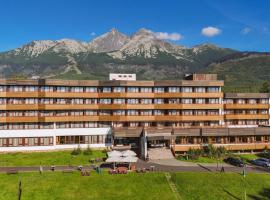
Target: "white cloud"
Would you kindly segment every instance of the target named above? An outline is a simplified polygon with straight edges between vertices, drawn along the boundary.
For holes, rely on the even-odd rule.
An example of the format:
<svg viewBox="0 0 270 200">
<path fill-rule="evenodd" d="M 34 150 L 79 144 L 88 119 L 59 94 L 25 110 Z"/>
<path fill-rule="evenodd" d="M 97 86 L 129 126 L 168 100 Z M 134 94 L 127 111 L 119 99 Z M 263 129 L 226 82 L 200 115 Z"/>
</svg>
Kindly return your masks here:
<svg viewBox="0 0 270 200">
<path fill-rule="evenodd" d="M 247 27 L 246 27 L 241 30 L 242 34 L 248 34 L 251 30 L 251 28 Z"/>
<path fill-rule="evenodd" d="M 208 26 L 210 27 L 206 27 L 201 30 L 201 34 L 207 37 L 213 37 L 218 35 L 221 34 L 222 30 L 215 27 Z"/>
<path fill-rule="evenodd" d="M 95 32 L 90 32 L 92 33 L 89 35 L 94 36 L 97 34 Z"/>
<path fill-rule="evenodd" d="M 180 40 L 184 37 L 182 35 L 178 33 L 174 33 L 160 32 L 154 32 L 154 35 L 159 39 L 166 40 L 170 40 L 175 41 Z"/>
</svg>

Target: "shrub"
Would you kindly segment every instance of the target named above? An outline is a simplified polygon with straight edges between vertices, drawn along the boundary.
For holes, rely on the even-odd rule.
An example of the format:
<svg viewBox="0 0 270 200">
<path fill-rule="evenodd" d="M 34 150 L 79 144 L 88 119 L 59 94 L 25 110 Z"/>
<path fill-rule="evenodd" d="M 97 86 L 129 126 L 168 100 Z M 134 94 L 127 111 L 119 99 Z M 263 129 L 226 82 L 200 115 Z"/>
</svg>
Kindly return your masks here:
<svg viewBox="0 0 270 200">
<path fill-rule="evenodd" d="M 71 155 L 77 155 L 81 154 L 81 150 L 79 146 L 77 147 L 79 148 L 74 148 L 74 149 L 71 153 Z"/>
<path fill-rule="evenodd" d="M 93 153 L 92 149 L 91 149 L 89 145 L 86 150 L 84 150 L 83 154 L 86 155 L 92 155 Z"/>
</svg>

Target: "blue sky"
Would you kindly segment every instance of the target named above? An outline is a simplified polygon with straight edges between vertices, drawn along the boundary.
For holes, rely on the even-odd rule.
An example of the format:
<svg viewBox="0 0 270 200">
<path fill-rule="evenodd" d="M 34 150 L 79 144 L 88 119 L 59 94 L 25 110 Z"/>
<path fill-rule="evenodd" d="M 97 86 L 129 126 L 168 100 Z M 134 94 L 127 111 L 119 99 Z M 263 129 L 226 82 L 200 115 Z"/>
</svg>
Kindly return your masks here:
<svg viewBox="0 0 270 200">
<path fill-rule="evenodd" d="M 0 51 L 5 51 L 22 45 L 33 40 L 71 38 L 79 40 L 88 41 L 114 27 L 126 34 L 131 34 L 143 27 L 151 30 L 154 32 L 161 32 L 160 36 L 172 40 L 172 42 L 186 46 L 191 46 L 203 43 L 213 43 L 223 47 L 227 47 L 240 50 L 257 51 L 270 51 L 270 1 L 266 0 L 185 0 L 72 0 L 0 0 Z"/>
</svg>

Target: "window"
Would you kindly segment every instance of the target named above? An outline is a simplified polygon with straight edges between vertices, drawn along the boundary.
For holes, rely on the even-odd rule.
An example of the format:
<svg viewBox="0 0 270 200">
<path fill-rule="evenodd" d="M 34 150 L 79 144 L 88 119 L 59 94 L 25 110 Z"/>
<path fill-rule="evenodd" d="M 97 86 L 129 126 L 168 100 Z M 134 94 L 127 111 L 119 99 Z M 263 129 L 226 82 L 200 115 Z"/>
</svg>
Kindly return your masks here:
<svg viewBox="0 0 270 200">
<path fill-rule="evenodd" d="M 127 110 L 127 115 L 138 115 L 139 114 L 137 110 Z"/>
<path fill-rule="evenodd" d="M 207 90 L 207 92 L 214 92 L 212 93 L 216 92 L 219 92 L 219 87 L 208 87 Z"/>
<path fill-rule="evenodd" d="M 85 99 L 85 104 L 97 104 L 97 99 Z"/>
<path fill-rule="evenodd" d="M 168 99 L 168 103 L 171 104 L 179 104 L 180 103 L 180 99 Z"/>
<path fill-rule="evenodd" d="M 4 98 L 0 98 L 0 104 L 6 104 L 7 100 Z"/>
<path fill-rule="evenodd" d="M 125 99 L 113 99 L 113 103 L 116 104 L 125 104 Z"/>
<path fill-rule="evenodd" d="M 97 115 L 97 111 L 95 110 L 86 110 L 85 113 L 85 115 L 91 115 L 89 116 L 93 115 Z"/>
<path fill-rule="evenodd" d="M 102 90 L 103 93 L 110 93 L 111 91 L 111 87 L 103 87 Z"/>
<path fill-rule="evenodd" d="M 85 92 L 94 93 L 98 92 L 97 91 L 97 87 L 85 87 Z"/>
<path fill-rule="evenodd" d="M 185 93 L 192 93 L 192 87 L 182 87 L 182 92 Z"/>
<path fill-rule="evenodd" d="M 164 93 L 165 92 L 165 88 L 163 87 L 155 87 L 154 89 L 154 93 Z"/>
<path fill-rule="evenodd" d="M 268 99 L 260 99 L 260 103 L 263 104 L 268 104 Z"/>
<path fill-rule="evenodd" d="M 71 104 L 83 104 L 83 99 L 71 99 Z"/>
<path fill-rule="evenodd" d="M 140 88 L 142 93 L 152 93 L 152 88 L 150 87 L 142 87 Z"/>
<path fill-rule="evenodd" d="M 141 104 L 152 104 L 152 99 L 141 99 Z"/>
<path fill-rule="evenodd" d="M 0 92 L 6 92 L 6 86 L 0 86 Z"/>
<path fill-rule="evenodd" d="M 39 89 L 43 92 L 53 92 L 53 87 L 51 86 L 43 86 Z"/>
<path fill-rule="evenodd" d="M 192 99 L 188 99 L 184 98 L 186 99 L 182 99 L 182 104 L 192 104 Z"/>
<path fill-rule="evenodd" d="M 26 100 L 25 98 L 25 103 L 28 104 L 38 104 L 38 99 L 34 99 L 30 98 L 32 99 L 28 98 Z"/>
<path fill-rule="evenodd" d="M 114 112 L 113 110 L 113 115 L 115 115 L 124 116 L 125 114 L 125 110 L 115 110 Z"/>
<path fill-rule="evenodd" d="M 124 93 L 125 91 L 125 87 L 114 87 L 113 90 L 113 92 Z"/>
<path fill-rule="evenodd" d="M 68 87 L 58 86 L 57 88 L 56 86 L 56 91 L 59 92 L 68 92 Z"/>
<path fill-rule="evenodd" d="M 192 110 L 183 110 L 182 113 L 182 115 L 193 115 L 193 114 Z"/>
<path fill-rule="evenodd" d="M 139 99 L 127 99 L 127 104 L 139 104 Z"/>
<path fill-rule="evenodd" d="M 99 115 L 104 116 L 105 115 L 106 116 L 111 115 L 111 111 L 109 110 L 100 110 L 99 113 Z"/>
<path fill-rule="evenodd" d="M 219 104 L 219 99 L 215 98 L 210 98 L 212 99 L 208 99 L 208 103 L 211 104 Z"/>
<path fill-rule="evenodd" d="M 111 99 L 99 99 L 99 103 L 102 104 L 111 104 Z"/>
<path fill-rule="evenodd" d="M 205 88 L 206 87 L 195 87 L 194 90 L 194 92 L 202 93 L 206 91 Z"/>
<path fill-rule="evenodd" d="M 154 104 L 164 104 L 164 99 L 154 99 Z"/>
<path fill-rule="evenodd" d="M 205 104 L 205 99 L 195 99 L 195 103 L 198 104 Z"/>
<path fill-rule="evenodd" d="M 179 115 L 179 111 L 177 110 L 169 110 L 168 113 L 168 115 Z"/>
<path fill-rule="evenodd" d="M 83 87 L 71 87 L 71 92 L 76 92 L 74 93 L 79 92 L 83 92 Z"/>
<path fill-rule="evenodd" d="M 233 104 L 234 103 L 233 99 L 225 99 L 224 102 L 226 104 Z"/>
<path fill-rule="evenodd" d="M 238 99 L 235 101 L 239 104 L 245 104 L 246 103 L 245 99 Z"/>
<path fill-rule="evenodd" d="M 154 110 L 154 115 L 164 115 L 164 110 Z"/>
<path fill-rule="evenodd" d="M 172 93 L 176 93 L 180 92 L 180 88 L 178 87 L 169 87 L 168 90 L 168 92 Z"/>
<path fill-rule="evenodd" d="M 248 104 L 256 104 L 257 102 L 257 100 L 255 99 L 249 99 L 248 102 Z"/>
<path fill-rule="evenodd" d="M 31 92 L 38 91 L 38 86 L 25 86 L 25 91 L 27 92 Z"/>
<path fill-rule="evenodd" d="M 53 104 L 54 103 L 53 99 L 40 99 L 40 103 L 43 104 Z"/>
<path fill-rule="evenodd" d="M 139 88 L 137 87 L 128 87 L 127 90 L 127 92 L 135 93 L 139 92 Z"/>
<path fill-rule="evenodd" d="M 65 99 L 56 99 L 56 104 L 66 104 L 67 102 L 67 100 Z"/>
<path fill-rule="evenodd" d="M 9 90 L 15 92 L 22 92 L 23 90 L 23 86 L 9 86 Z"/>
<path fill-rule="evenodd" d="M 141 112 L 141 115 L 146 116 L 151 116 L 152 114 L 152 110 L 141 110 L 140 114 Z"/>
</svg>

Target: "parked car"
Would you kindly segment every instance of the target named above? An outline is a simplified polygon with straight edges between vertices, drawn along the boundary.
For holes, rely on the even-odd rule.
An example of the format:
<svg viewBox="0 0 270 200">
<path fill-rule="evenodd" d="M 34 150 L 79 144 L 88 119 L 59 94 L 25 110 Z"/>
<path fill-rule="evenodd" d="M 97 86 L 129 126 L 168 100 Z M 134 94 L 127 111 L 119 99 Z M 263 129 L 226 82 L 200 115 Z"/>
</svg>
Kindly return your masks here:
<svg viewBox="0 0 270 200">
<path fill-rule="evenodd" d="M 229 157 L 225 159 L 224 158 L 224 162 L 225 162 L 232 165 L 240 167 L 244 167 L 244 163 L 239 159 L 233 157 Z"/>
<path fill-rule="evenodd" d="M 251 163 L 258 166 L 266 167 L 270 167 L 270 159 L 264 158 L 261 158 L 253 160 L 252 159 Z"/>
</svg>

